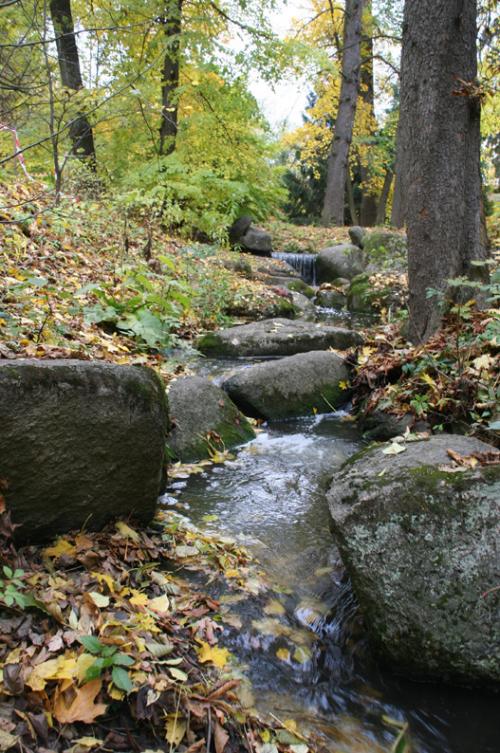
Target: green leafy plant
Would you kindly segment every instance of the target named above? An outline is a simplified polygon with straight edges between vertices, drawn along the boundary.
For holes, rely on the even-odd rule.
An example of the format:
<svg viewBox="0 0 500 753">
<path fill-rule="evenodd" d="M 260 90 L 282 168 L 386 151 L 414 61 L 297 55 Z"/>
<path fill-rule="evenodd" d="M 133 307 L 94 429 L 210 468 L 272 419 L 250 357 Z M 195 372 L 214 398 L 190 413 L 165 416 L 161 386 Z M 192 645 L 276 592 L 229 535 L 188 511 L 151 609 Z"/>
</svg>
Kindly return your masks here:
<svg viewBox="0 0 500 753">
<path fill-rule="evenodd" d="M 94 679 L 99 678 L 106 669 L 111 669 L 111 675 L 113 683 L 117 688 L 126 692 L 130 692 L 133 687 L 128 671 L 124 668 L 134 664 L 134 659 L 123 652 L 120 652 L 116 646 L 103 644 L 96 636 L 88 635 L 90 636 L 82 636 L 78 639 L 88 653 L 96 657 L 94 661 L 87 670 L 85 676 L 86 681 L 90 681 Z"/>
<path fill-rule="evenodd" d="M 11 607 L 15 606 L 23 610 L 28 607 L 38 605 L 32 594 L 28 593 L 24 593 L 26 586 L 22 579 L 24 576 L 24 571 L 20 569 L 11 570 L 13 569 L 5 564 L 2 568 L 3 577 L 0 580 L 0 599 L 7 607 Z"/>
<path fill-rule="evenodd" d="M 122 278 L 117 287 L 111 291 L 107 286 L 92 285 L 81 292 L 92 292 L 98 300 L 96 304 L 83 308 L 86 323 L 109 324 L 122 332 L 136 338 L 150 348 L 170 347 L 175 341 L 175 331 L 178 327 L 184 314 L 190 307 L 191 288 L 185 281 L 177 279 L 171 274 L 156 274 L 140 267 L 120 269 Z M 169 257 L 160 255 L 159 259 L 163 265 L 173 271 L 175 264 Z"/>
</svg>

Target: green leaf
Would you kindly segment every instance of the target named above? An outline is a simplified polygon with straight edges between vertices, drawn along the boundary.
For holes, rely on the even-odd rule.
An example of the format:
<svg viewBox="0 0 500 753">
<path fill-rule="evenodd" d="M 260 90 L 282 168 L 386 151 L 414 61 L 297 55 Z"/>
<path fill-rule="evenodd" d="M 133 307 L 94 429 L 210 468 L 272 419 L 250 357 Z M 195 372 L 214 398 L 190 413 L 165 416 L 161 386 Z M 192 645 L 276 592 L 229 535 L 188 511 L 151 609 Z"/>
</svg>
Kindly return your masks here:
<svg viewBox="0 0 500 753">
<path fill-rule="evenodd" d="M 112 671 L 112 680 L 115 685 L 120 689 L 128 693 L 133 689 L 133 685 L 130 679 L 130 677 L 127 671 L 121 667 L 115 666 Z"/>
<path fill-rule="evenodd" d="M 500 420 L 496 420 L 492 422 L 491 421 L 488 425 L 488 428 L 494 431 L 500 431 Z"/>
<path fill-rule="evenodd" d="M 88 635 L 90 636 L 79 636 L 78 641 L 83 645 L 86 650 L 92 654 L 100 654 L 104 646 L 99 639 L 95 636 Z"/>
<path fill-rule="evenodd" d="M 123 653 L 117 653 L 113 658 L 113 665 L 129 666 L 133 665 L 135 661 L 134 658 Z"/>
</svg>

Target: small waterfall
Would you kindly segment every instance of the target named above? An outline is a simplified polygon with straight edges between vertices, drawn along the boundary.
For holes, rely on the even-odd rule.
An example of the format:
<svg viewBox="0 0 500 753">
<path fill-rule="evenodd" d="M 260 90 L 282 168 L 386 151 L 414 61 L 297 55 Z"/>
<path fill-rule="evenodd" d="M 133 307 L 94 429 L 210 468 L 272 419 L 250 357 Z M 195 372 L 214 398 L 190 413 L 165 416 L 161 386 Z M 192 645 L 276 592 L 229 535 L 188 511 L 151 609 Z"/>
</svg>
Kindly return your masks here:
<svg viewBox="0 0 500 753">
<path fill-rule="evenodd" d="M 310 285 L 316 286 L 316 254 L 296 253 L 291 253 L 273 252 L 272 257 L 283 261 L 287 263 L 299 272 L 303 281 Z"/>
</svg>

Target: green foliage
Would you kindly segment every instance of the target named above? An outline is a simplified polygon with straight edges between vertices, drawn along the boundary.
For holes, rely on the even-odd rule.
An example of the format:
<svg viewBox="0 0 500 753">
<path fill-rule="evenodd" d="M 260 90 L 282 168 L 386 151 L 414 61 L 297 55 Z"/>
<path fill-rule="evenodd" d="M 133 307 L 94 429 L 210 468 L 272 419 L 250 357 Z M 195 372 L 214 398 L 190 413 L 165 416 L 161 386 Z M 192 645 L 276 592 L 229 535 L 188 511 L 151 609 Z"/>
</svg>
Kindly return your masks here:
<svg viewBox="0 0 500 753">
<path fill-rule="evenodd" d="M 113 684 L 118 688 L 126 692 L 130 692 L 133 688 L 129 673 L 123 667 L 131 667 L 134 663 L 134 659 L 123 652 L 119 652 L 117 646 L 104 644 L 95 636 L 90 635 L 88 636 L 80 636 L 78 639 L 88 653 L 96 657 L 95 661 L 90 665 L 86 672 L 85 676 L 86 682 L 99 678 L 106 669 L 111 669 L 111 673 Z"/>
<path fill-rule="evenodd" d="M 8 607 L 16 607 L 23 610 L 28 607 L 37 606 L 37 603 L 32 594 L 25 593 L 26 585 L 23 581 L 24 573 L 22 569 L 13 569 L 5 564 L 2 568 L 3 575 L 0 579 L 0 600 Z"/>
<path fill-rule="evenodd" d="M 81 293 L 92 291 L 98 301 L 95 305 L 84 307 L 84 318 L 87 323 L 107 324 L 126 334 L 136 338 L 149 348 L 163 348 L 171 346 L 176 342 L 175 331 L 179 326 L 183 316 L 190 306 L 190 297 L 193 293 L 187 283 L 166 274 L 155 274 L 138 266 L 121 269 L 121 281 L 111 292 L 109 284 L 87 286 Z M 173 262 L 169 257 L 161 256 L 160 260 L 166 267 L 173 267 Z"/>
</svg>

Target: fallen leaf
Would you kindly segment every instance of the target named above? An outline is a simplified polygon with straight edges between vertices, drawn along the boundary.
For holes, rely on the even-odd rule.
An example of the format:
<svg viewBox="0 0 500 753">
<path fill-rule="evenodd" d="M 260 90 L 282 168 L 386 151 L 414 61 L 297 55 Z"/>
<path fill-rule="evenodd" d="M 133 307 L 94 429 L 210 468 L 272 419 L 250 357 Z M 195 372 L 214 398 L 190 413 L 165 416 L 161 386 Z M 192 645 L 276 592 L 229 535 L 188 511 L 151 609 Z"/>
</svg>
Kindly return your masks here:
<svg viewBox="0 0 500 753">
<path fill-rule="evenodd" d="M 385 447 L 382 451 L 383 454 L 390 455 L 396 455 L 406 451 L 408 449 L 403 445 L 402 445 L 397 442 L 392 442 L 391 444 Z"/>
<path fill-rule="evenodd" d="M 100 679 L 96 679 L 87 683 L 80 688 L 73 687 L 63 692 L 56 692 L 54 703 L 54 717 L 62 724 L 69 724 L 79 721 L 89 724 L 93 723 L 95 719 L 106 712 L 107 708 L 107 704 L 95 703 L 95 699 L 101 689 L 102 683 Z"/>
<path fill-rule="evenodd" d="M 167 595 L 165 594 L 163 595 L 149 600 L 149 608 L 154 611 L 161 614 L 169 611 L 170 606 L 170 602 Z"/>
<path fill-rule="evenodd" d="M 75 546 L 66 539 L 61 537 L 56 542 L 53 546 L 46 548 L 43 551 L 44 556 L 58 558 L 64 555 L 68 555 L 67 556 L 75 554 L 76 550 Z"/>
<path fill-rule="evenodd" d="M 230 657 L 230 652 L 225 648 L 220 648 L 216 646 L 211 646 L 205 642 L 201 642 L 200 649 L 198 649 L 198 657 L 200 662 L 203 663 L 209 662 L 220 668 L 225 667 Z"/>
<path fill-rule="evenodd" d="M 174 713 L 166 715 L 165 736 L 168 742 L 173 746 L 177 746 L 183 739 L 187 730 L 187 724 L 185 718 L 180 716 L 178 713 Z"/>
<path fill-rule="evenodd" d="M 141 539 L 138 533 L 124 522 L 123 521 L 119 521 L 115 524 L 117 529 L 121 534 L 123 536 L 130 539 L 136 543 Z"/>
</svg>

